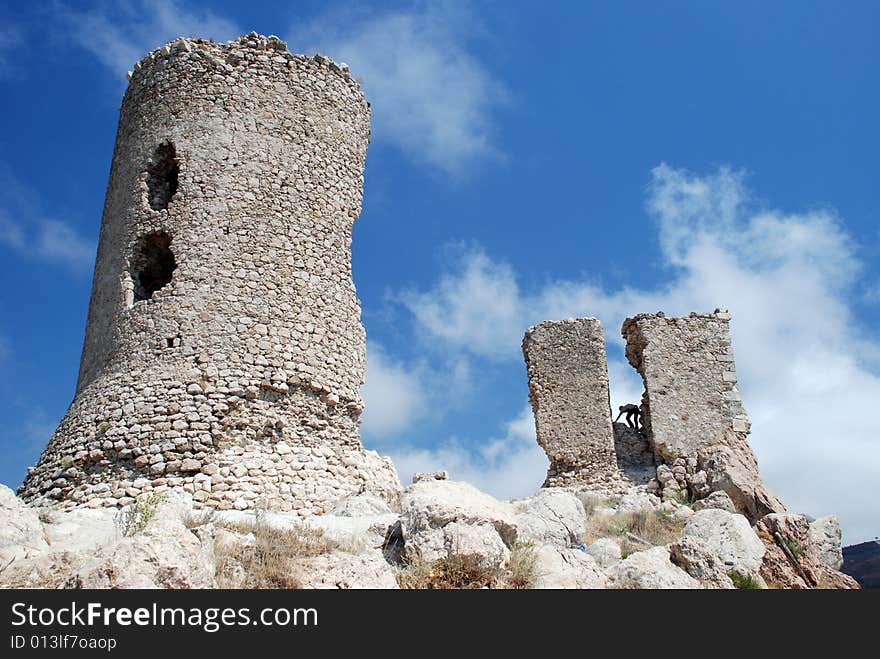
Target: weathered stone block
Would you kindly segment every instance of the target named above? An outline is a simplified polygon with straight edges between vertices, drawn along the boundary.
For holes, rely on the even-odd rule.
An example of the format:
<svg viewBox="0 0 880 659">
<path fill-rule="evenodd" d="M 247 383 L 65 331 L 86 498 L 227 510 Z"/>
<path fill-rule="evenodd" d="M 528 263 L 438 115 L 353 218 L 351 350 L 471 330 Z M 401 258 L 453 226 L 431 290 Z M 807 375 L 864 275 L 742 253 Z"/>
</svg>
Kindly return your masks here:
<svg viewBox="0 0 880 659">
<path fill-rule="evenodd" d="M 543 322 L 529 329 L 525 334 L 522 347 L 527 369 L 531 402 L 536 422 L 537 440 L 547 454 L 551 464 L 545 486 L 573 483 L 596 483 L 619 480 L 611 418 L 604 334 L 600 323 L 595 317 Z"/>
<path fill-rule="evenodd" d="M 642 407 L 644 425 L 655 452 L 658 463 L 672 463 L 681 458 L 696 459 L 696 465 L 687 472 L 706 471 L 706 480 L 696 492 L 692 486 L 690 495 L 703 495 L 710 491 L 725 491 L 739 510 L 754 522 L 767 513 L 784 510 L 783 504 L 764 484 L 759 475 L 757 462 L 746 440 L 750 425 L 737 389 L 729 329 L 730 314 L 724 310 L 708 314 L 691 313 L 688 317 L 665 317 L 663 313 L 638 315 L 623 321 L 622 334 L 627 342 L 626 353 L 628 360 L 641 373 L 645 386 Z"/>
</svg>

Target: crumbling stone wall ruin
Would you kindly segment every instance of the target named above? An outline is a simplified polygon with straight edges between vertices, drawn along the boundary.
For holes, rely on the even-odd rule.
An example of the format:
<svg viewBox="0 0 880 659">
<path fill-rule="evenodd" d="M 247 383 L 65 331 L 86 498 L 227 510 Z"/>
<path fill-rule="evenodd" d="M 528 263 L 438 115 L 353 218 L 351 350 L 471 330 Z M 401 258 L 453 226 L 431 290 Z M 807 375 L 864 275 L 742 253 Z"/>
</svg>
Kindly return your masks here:
<svg viewBox="0 0 880 659">
<path fill-rule="evenodd" d="M 19 492 L 27 500 L 44 499 L 62 506 L 119 506 L 144 493 L 180 487 L 192 494 L 196 507 L 248 509 L 260 506 L 307 515 L 325 512 L 340 497 L 369 490 L 394 500 L 401 487 L 391 462 L 363 449 L 357 437 L 365 366 L 365 337 L 351 271 L 351 230 L 361 208 L 364 160 L 370 136 L 370 109 L 348 69 L 322 57 L 293 56 L 279 39 L 250 34 L 227 44 L 181 38 L 148 55 L 135 66 L 122 105 L 103 217 L 78 385 L 74 402 Z"/>
<path fill-rule="evenodd" d="M 626 355 L 630 363 L 642 376 L 645 388 L 641 407 L 648 437 L 652 443 L 658 464 L 657 476 L 661 489 L 681 492 L 690 498 L 701 497 L 718 490 L 726 491 L 741 512 L 754 521 L 766 514 L 785 510 L 783 504 L 764 484 L 759 475 L 757 462 L 746 438 L 750 429 L 750 423 L 740 398 L 729 330 L 730 313 L 720 309 L 708 314 L 692 313 L 686 317 L 666 317 L 663 313 L 638 315 L 624 320 L 621 332 L 626 341 Z"/>
<path fill-rule="evenodd" d="M 615 484 L 622 476 L 631 483 L 647 482 L 649 490 L 681 500 L 700 498 L 720 489 L 727 493 L 740 511 L 754 521 L 768 513 L 784 511 L 784 505 L 761 481 L 756 460 L 746 438 L 751 426 L 739 395 L 729 331 L 730 313 L 720 310 L 710 314 L 691 313 L 688 317 L 668 318 L 662 313 L 637 315 L 624 321 L 622 329 L 628 361 L 640 372 L 646 387 L 641 405 L 643 428 L 639 433 L 620 423 L 611 424 L 605 344 L 599 320 L 587 318 L 542 323 L 526 331 L 523 346 L 538 440 L 552 462 L 545 485 L 584 485 L 593 489 L 596 483 Z"/>
<path fill-rule="evenodd" d="M 544 487 L 562 486 L 574 483 L 588 484 L 597 489 L 612 489 L 621 483 L 610 413 L 608 377 L 604 333 L 600 322 L 595 317 L 543 322 L 526 330 L 522 346 L 528 375 L 530 399 L 535 416 L 537 439 L 549 458 L 550 465 Z"/>
</svg>

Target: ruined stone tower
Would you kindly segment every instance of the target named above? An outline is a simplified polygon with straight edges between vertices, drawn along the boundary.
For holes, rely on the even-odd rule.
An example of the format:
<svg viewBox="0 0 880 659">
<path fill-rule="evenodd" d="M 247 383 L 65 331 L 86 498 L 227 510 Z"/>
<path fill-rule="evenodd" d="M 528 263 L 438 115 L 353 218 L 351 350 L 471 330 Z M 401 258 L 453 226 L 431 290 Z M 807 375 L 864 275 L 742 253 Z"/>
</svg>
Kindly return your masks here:
<svg viewBox="0 0 880 659">
<path fill-rule="evenodd" d="M 642 411 L 647 435 L 653 447 L 658 464 L 657 477 L 664 490 L 677 490 L 687 497 L 704 496 L 712 491 L 723 490 L 729 495 L 739 510 L 754 521 L 768 513 L 785 511 L 784 505 L 766 486 L 759 475 L 757 461 L 747 441 L 750 423 L 740 398 L 729 329 L 730 313 L 718 308 L 714 313 L 692 313 L 684 317 L 666 317 L 663 313 L 638 315 L 625 320 L 621 331 L 626 343 L 626 355 L 630 363 L 642 376 L 645 387 L 642 403 Z"/>
<path fill-rule="evenodd" d="M 370 136 L 370 107 L 346 68 L 321 57 L 293 56 L 279 39 L 251 34 L 228 44 L 180 39 L 147 56 L 135 66 L 122 105 L 103 217 L 77 392 L 71 407 L 20 491 L 26 499 L 47 498 L 63 505 L 124 505 L 142 493 L 176 487 L 190 491 L 197 506 L 245 509 L 263 505 L 306 515 L 323 512 L 342 496 L 367 489 L 393 499 L 401 486 L 390 462 L 363 450 L 358 438 L 358 420 L 363 408 L 359 392 L 365 372 L 365 338 L 351 272 L 351 231 L 361 207 L 364 158 Z"/>
<path fill-rule="evenodd" d="M 551 461 L 544 487 L 583 484 L 612 489 L 620 483 L 611 419 L 605 341 L 602 326 L 596 318 L 580 318 L 544 322 L 528 329 L 524 336 L 522 347 L 527 369 L 531 404 L 535 415 L 537 439 Z"/>
</svg>

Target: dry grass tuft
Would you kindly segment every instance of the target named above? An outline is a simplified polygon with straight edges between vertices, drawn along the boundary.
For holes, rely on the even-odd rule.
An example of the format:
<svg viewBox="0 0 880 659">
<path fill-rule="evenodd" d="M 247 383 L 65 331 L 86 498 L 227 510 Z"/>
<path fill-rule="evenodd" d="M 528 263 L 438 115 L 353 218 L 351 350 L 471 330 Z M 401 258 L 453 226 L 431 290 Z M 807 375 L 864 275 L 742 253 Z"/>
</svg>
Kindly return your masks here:
<svg viewBox="0 0 880 659">
<path fill-rule="evenodd" d="M 586 490 L 583 490 L 576 493 L 577 498 L 579 499 L 584 507 L 587 517 L 593 516 L 597 508 L 611 506 L 614 502 L 613 500 Z"/>
<path fill-rule="evenodd" d="M 498 587 L 501 577 L 501 569 L 487 567 L 481 560 L 479 556 L 474 554 L 451 553 L 447 556 L 432 562 L 418 561 L 409 563 L 397 573 L 398 585 L 404 589 L 477 589 Z"/>
<path fill-rule="evenodd" d="M 603 537 L 614 537 L 619 539 L 623 558 L 630 554 L 654 546 L 667 545 L 680 537 L 685 524 L 685 520 L 679 520 L 661 511 L 644 509 L 637 511 L 595 516 L 588 518 L 584 542 L 588 545 Z M 634 536 L 645 541 L 640 543 Z"/>
<path fill-rule="evenodd" d="M 533 588 L 537 579 L 537 554 L 533 543 L 527 542 L 517 542 L 511 553 L 504 579 L 504 587 L 511 589 L 529 589 Z"/>
<path fill-rule="evenodd" d="M 215 545 L 216 569 L 218 588 L 269 589 L 295 589 L 301 587 L 300 564 L 302 559 L 321 555 L 337 549 L 337 545 L 318 530 L 299 527 L 288 530 L 278 530 L 258 521 L 241 521 L 221 524 L 223 527 L 241 534 L 254 534 L 252 543 L 218 541 Z"/>
</svg>

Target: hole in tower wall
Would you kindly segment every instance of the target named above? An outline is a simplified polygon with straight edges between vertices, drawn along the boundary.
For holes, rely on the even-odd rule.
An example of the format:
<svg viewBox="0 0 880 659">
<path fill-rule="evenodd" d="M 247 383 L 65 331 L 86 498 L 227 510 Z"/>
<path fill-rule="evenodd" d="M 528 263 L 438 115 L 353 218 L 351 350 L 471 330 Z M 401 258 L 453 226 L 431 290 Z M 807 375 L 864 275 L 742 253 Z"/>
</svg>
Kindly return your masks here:
<svg viewBox="0 0 880 659">
<path fill-rule="evenodd" d="M 153 294 L 169 283 L 176 267 L 176 263 L 174 255 L 170 248 L 171 238 L 167 233 L 161 232 L 149 233 L 141 238 L 132 256 L 130 273 L 134 286 L 134 301 L 148 300 L 152 298 Z"/>
<path fill-rule="evenodd" d="M 159 145 L 147 169 L 148 204 L 154 210 L 162 210 L 167 208 L 178 187 L 179 166 L 174 145 L 170 142 L 166 142 Z"/>
</svg>

